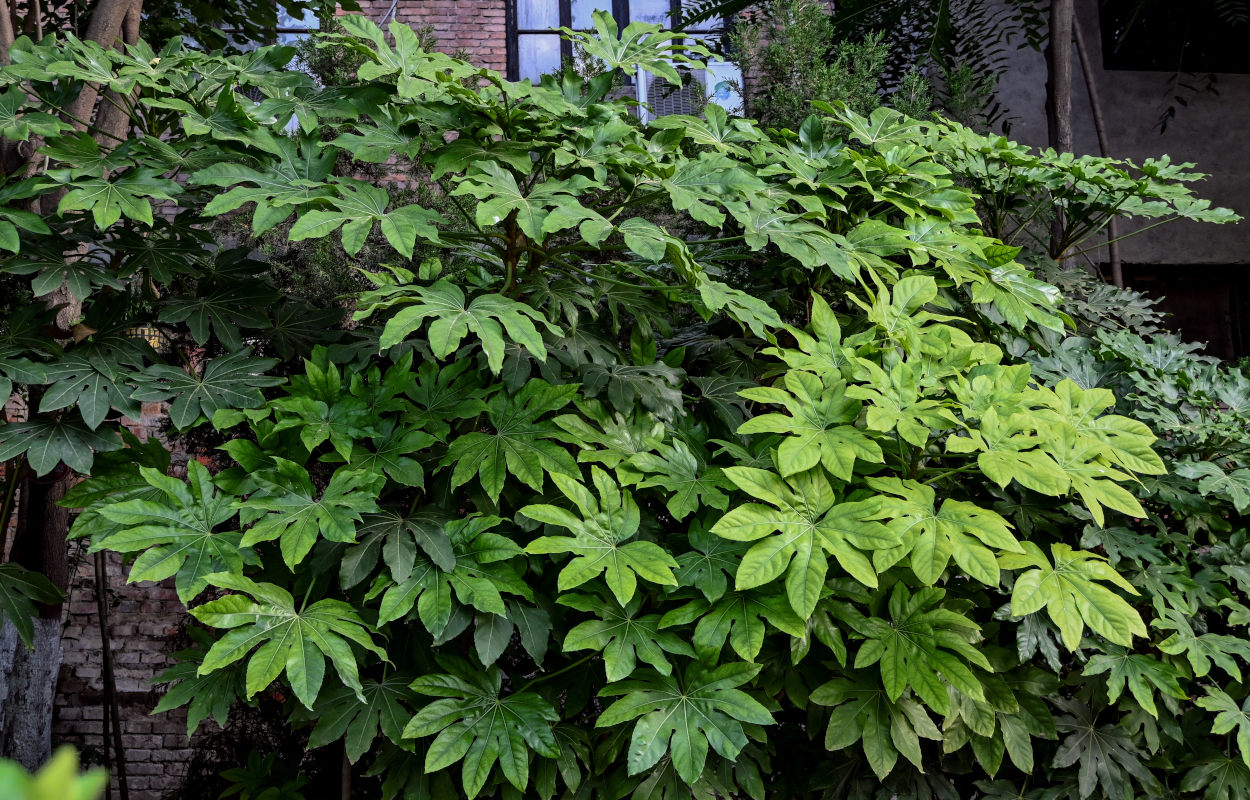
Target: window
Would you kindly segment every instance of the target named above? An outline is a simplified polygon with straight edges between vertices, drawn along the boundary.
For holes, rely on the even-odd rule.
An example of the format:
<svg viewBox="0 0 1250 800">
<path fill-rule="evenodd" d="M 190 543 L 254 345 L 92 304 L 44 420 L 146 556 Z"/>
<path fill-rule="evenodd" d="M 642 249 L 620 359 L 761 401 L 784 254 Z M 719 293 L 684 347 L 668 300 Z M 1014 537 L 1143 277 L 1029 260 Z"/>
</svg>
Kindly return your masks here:
<svg viewBox="0 0 1250 800">
<path fill-rule="evenodd" d="M 292 45 L 314 33 L 320 30 L 320 21 L 317 10 L 309 8 L 303 11 L 302 15 L 291 14 L 284 9 L 279 10 L 276 43 Z"/>
<path fill-rule="evenodd" d="M 225 27 L 220 30 L 225 36 L 229 47 L 237 51 L 252 51 L 262 46 L 278 44 L 294 45 L 320 29 L 320 21 L 316 9 L 307 9 L 301 14 L 292 14 L 284 9 L 279 9 L 276 17 L 276 25 L 268 30 L 277 35 L 260 37 L 257 30 L 241 30 L 237 27 Z"/>
<path fill-rule="evenodd" d="M 1098 4 L 1102 35 L 1104 68 L 1111 70 L 1137 70 L 1200 73 L 1250 73 L 1250 49 L 1245 48 L 1245 37 L 1250 31 L 1250 23 L 1241 4 L 1214 0 L 1189 0 L 1179 3 L 1168 0 L 1103 0 Z"/>
<path fill-rule="evenodd" d="M 563 40 L 554 29 L 564 27 L 580 30 L 593 30 L 592 13 L 596 10 L 607 10 L 622 26 L 630 21 L 639 21 L 668 27 L 681 9 L 682 0 L 511 0 L 509 7 L 509 28 L 512 33 L 508 45 L 508 77 L 513 80 L 529 79 L 536 83 L 541 75 L 558 70 L 563 62 L 572 58 L 571 44 Z M 707 27 L 690 28 L 693 39 L 712 34 L 716 27 L 714 23 L 706 23 Z"/>
</svg>

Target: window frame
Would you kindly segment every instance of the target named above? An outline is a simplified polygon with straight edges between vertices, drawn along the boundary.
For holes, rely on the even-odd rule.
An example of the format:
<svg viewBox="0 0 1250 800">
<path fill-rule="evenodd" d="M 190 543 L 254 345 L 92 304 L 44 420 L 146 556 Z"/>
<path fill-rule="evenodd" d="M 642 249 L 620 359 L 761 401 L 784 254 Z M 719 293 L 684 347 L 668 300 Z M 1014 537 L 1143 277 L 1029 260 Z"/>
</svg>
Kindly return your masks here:
<svg viewBox="0 0 1250 800">
<path fill-rule="evenodd" d="M 506 79 L 513 81 L 520 80 L 520 40 L 522 36 L 551 35 L 555 29 L 523 29 L 519 27 L 519 4 L 527 0 L 507 0 L 505 21 L 506 39 Z M 572 0 L 529 0 L 533 2 L 558 2 L 558 27 L 572 28 Z M 612 16 L 621 23 L 622 27 L 630 21 L 630 0 L 604 0 L 605 5 L 610 3 Z M 572 43 L 561 37 L 560 44 L 560 58 L 562 63 L 573 58 Z M 682 9 L 684 0 L 669 0 L 670 19 L 677 18 Z M 714 28 L 701 26 L 689 32 L 696 35 L 706 35 L 714 32 Z M 635 76 L 627 76 L 631 82 Z"/>
</svg>

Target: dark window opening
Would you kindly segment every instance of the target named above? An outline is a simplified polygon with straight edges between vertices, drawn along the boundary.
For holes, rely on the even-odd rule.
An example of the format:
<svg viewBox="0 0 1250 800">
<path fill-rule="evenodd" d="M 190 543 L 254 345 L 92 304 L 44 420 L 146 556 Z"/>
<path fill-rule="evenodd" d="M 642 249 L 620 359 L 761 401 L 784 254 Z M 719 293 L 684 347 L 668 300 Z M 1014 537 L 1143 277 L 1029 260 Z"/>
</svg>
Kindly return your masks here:
<svg viewBox="0 0 1250 800">
<path fill-rule="evenodd" d="M 1111 70 L 1132 70 L 1201 73 L 1250 73 L 1250 50 L 1244 43 L 1250 31 L 1250 7 L 1243 3 L 1218 0 L 1100 0 L 1099 6 L 1104 68 Z"/>
<path fill-rule="evenodd" d="M 1233 265 L 1125 265 L 1124 270 L 1127 286 L 1162 300 L 1156 308 L 1168 315 L 1164 324 L 1187 341 L 1205 342 L 1207 354 L 1226 359 L 1232 359 L 1250 355 L 1250 267 Z"/>
</svg>

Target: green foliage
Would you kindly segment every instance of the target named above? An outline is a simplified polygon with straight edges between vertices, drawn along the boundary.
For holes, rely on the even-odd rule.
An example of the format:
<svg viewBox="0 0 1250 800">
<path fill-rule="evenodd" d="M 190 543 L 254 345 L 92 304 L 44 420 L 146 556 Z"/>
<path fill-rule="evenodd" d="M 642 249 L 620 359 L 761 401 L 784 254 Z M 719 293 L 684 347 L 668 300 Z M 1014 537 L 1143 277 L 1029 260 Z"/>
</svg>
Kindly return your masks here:
<svg viewBox="0 0 1250 800">
<path fill-rule="evenodd" d="M 37 616 L 35 603 L 55 604 L 63 600 L 63 593 L 54 586 L 48 578 L 14 563 L 0 564 L 0 619 L 13 624 L 23 644 L 28 647 L 33 647 L 34 631 L 32 619 Z"/>
<path fill-rule="evenodd" d="M 95 800 L 103 795 L 109 777 L 102 769 L 95 769 L 80 775 L 78 757 L 73 748 L 66 746 L 57 750 L 51 759 L 33 775 L 27 773 L 21 765 L 6 759 L 0 759 L 0 791 L 7 798 L 14 800 Z"/>
<path fill-rule="evenodd" d="M 867 114 L 879 105 L 878 87 L 889 50 L 878 37 L 869 36 L 862 41 L 838 39 L 827 9 L 822 4 L 809 0 L 771 0 L 757 8 L 740 22 L 730 36 L 733 57 L 743 71 L 759 82 L 759 91 L 751 93 L 750 108 L 762 125 L 795 129 L 811 112 L 811 101 L 842 102 L 857 113 Z"/>
<path fill-rule="evenodd" d="M 1017 259 L 1022 251 L 983 234 L 975 195 L 961 184 L 994 172 L 960 155 L 976 134 L 879 108 L 867 116 L 828 104 L 792 132 L 729 117 L 719 109 L 642 125 L 606 81 L 567 75 L 518 84 L 422 47 L 416 32 L 352 17 L 318 41 L 361 59 L 356 77 L 338 86 L 311 86 L 270 50 L 264 67 L 170 49 L 144 85 L 159 109 L 191 104 L 198 115 L 168 141 L 209 162 L 176 170 L 229 202 L 193 206 L 194 226 L 251 202 L 255 230 L 324 246 L 365 269 L 371 287 L 353 299 L 354 329 L 273 366 L 264 342 L 265 289 L 221 299 L 260 270 L 237 254 L 200 255 L 195 274 L 177 272 L 187 336 L 221 348 L 185 370 L 147 365 L 131 381 L 144 397 L 172 397 L 178 421 L 216 438 L 213 464 L 178 479 L 146 448 L 101 454 L 71 501 L 87 505 L 75 529 L 96 546 L 135 554 L 134 579 L 171 576 L 206 632 L 169 673 L 165 709 L 188 703 L 192 728 L 263 692 L 309 729 L 310 747 L 341 746 L 380 797 L 1036 797 L 1235 795 L 1250 765 L 1222 734 L 1242 731 L 1244 630 L 1250 622 L 1250 542 L 1242 528 L 1249 381 L 1184 349 L 1091 324 L 1099 303 L 1144 320 L 1150 312 L 1092 292 L 1068 298 Z M 361 170 L 398 154 L 418 175 L 435 174 L 447 206 L 437 210 L 309 165 L 294 172 L 273 155 L 319 151 Z M 600 41 L 569 33 L 592 56 L 625 69 L 671 58 L 674 39 L 638 22 L 620 32 L 599 15 Z M 1116 184 L 1143 213 L 1230 219 L 1189 199 L 1186 174 L 1166 173 L 1154 183 Z M 256 83 L 306 109 L 300 143 L 274 146 L 287 118 L 237 92 Z M 2 351 L 4 375 L 37 383 L 61 353 L 34 345 Z M 25 48 L 12 80 L 81 58 L 75 43 Z M 144 224 L 125 214 L 103 232 L 86 208 L 68 211 L 89 239 Z M 262 314 L 236 349 L 221 330 Z M 91 433 L 76 403 L 56 423 Z M 104 54 L 99 69 L 131 70 L 130 56 Z M 260 758 L 237 783 L 259 795 Z M 229 82 L 176 90 L 192 73 Z M 48 243 L 19 232 L 19 257 Z"/>
<path fill-rule="evenodd" d="M 1056 153 L 1049 149 L 1038 154 L 1002 136 L 983 136 L 960 126 L 941 126 L 939 147 L 947 152 L 941 160 L 965 179 L 978 195 L 979 209 L 988 233 L 1010 244 L 1022 244 L 1055 257 L 1080 253 L 1082 244 L 1099 238 L 1113 216 L 1163 221 L 1182 219 L 1222 223 L 1238 220 L 1237 214 L 1194 196 L 1187 184 L 1204 178 L 1191 163 L 1174 163 L 1166 156 L 1136 164 L 1130 160 Z M 1055 208 L 1064 210 L 1057 218 L 1059 234 L 1047 244 L 1051 223 L 1056 220 Z"/>
</svg>

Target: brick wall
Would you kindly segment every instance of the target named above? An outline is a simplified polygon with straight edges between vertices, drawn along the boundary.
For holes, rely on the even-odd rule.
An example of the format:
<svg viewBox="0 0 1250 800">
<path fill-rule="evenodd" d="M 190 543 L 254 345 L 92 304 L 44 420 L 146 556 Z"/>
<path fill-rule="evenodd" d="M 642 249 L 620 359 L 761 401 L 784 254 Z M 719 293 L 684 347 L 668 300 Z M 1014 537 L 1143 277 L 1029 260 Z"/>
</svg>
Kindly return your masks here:
<svg viewBox="0 0 1250 800">
<path fill-rule="evenodd" d="M 438 49 L 449 54 L 461 51 L 474 63 L 501 72 L 506 72 L 507 58 L 506 21 L 506 0 L 397 0 L 388 20 L 395 19 L 416 28 L 429 25 L 438 41 Z M 362 14 L 377 22 L 392 9 L 392 0 L 358 0 Z"/>
<path fill-rule="evenodd" d="M 168 656 L 185 614 L 171 582 L 127 584 L 124 579 L 129 570 L 115 553 L 106 556 L 110 630 L 123 747 L 126 755 L 129 792 L 132 800 L 156 800 L 177 797 L 192 753 L 186 734 L 186 716 L 180 711 L 154 716 L 150 715 L 161 694 L 153 688 L 152 679 L 172 663 Z M 75 547 L 70 556 L 80 558 L 71 586 L 63 638 L 64 653 L 55 702 L 53 729 L 54 744 L 71 743 L 83 751 L 86 759 L 103 764 L 102 724 L 103 706 L 102 656 L 93 557 Z M 116 788 L 116 768 L 112 782 Z"/>
<path fill-rule="evenodd" d="M 177 648 L 173 640 L 187 617 L 171 581 L 127 584 L 128 568 L 117 553 L 105 554 L 109 624 L 123 748 L 126 754 L 128 784 L 131 800 L 160 800 L 178 797 L 192 752 L 186 734 L 186 714 L 181 710 L 152 717 L 151 713 L 162 693 L 154 689 L 152 679 L 173 663 L 168 654 Z M 86 553 L 85 542 L 71 543 L 71 564 L 78 564 L 72 573 L 63 637 L 63 658 L 54 705 L 53 744 L 72 743 L 84 752 L 85 759 L 103 764 L 103 672 L 94 557 Z M 140 421 L 127 421 L 127 426 L 142 439 L 155 435 L 163 414 L 160 404 L 146 404 Z M 180 473 L 175 453 L 175 475 Z M 112 782 L 116 788 L 116 768 Z"/>
</svg>

